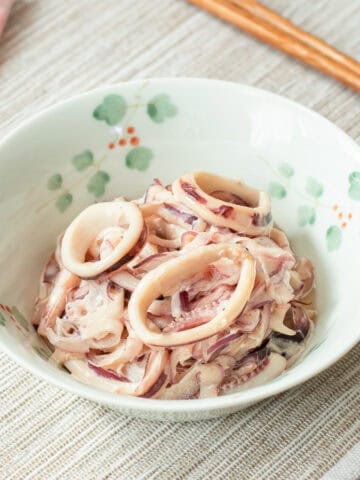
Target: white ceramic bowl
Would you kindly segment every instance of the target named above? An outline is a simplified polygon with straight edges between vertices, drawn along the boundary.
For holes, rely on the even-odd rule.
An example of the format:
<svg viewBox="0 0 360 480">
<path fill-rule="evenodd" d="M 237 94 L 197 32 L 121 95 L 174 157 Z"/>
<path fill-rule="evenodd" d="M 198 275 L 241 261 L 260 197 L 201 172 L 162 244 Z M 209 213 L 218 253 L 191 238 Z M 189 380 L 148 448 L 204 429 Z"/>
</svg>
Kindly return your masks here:
<svg viewBox="0 0 360 480">
<path fill-rule="evenodd" d="M 196 79 L 162 79 L 132 82 L 101 88 L 69 100 L 33 117 L 0 143 L 0 261 L 2 274 L 0 280 L 0 346 L 15 360 L 39 377 L 64 389 L 131 414 L 150 419 L 169 420 L 196 420 L 230 413 L 299 384 L 323 370 L 340 358 L 360 339 L 360 319 L 358 302 L 360 262 L 358 251 L 360 226 L 360 149 L 349 137 L 322 117 L 286 99 L 257 89 L 224 82 Z M 166 401 L 127 397 L 103 392 L 82 384 L 47 362 L 48 352 L 27 322 L 37 290 L 40 272 L 57 236 L 77 213 L 96 199 L 108 199 L 120 195 L 131 197 L 139 196 L 154 177 L 160 177 L 166 182 L 195 169 L 204 169 L 241 179 L 258 188 L 268 189 L 272 195 L 275 220 L 288 234 L 297 253 L 309 256 L 315 263 L 317 271 L 317 304 L 319 312 L 315 334 L 303 358 L 287 372 L 263 386 L 217 398 L 196 400 Z"/>
</svg>

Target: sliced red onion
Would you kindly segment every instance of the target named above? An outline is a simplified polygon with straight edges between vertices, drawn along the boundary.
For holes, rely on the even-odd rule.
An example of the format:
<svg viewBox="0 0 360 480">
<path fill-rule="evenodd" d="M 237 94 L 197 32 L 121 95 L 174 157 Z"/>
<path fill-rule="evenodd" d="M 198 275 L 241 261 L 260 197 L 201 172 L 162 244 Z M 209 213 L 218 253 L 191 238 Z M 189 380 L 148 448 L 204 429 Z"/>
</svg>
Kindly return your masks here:
<svg viewBox="0 0 360 480">
<path fill-rule="evenodd" d="M 118 286 L 123 288 L 128 291 L 133 292 L 137 286 L 140 280 L 134 275 L 132 274 L 130 270 L 124 269 L 125 270 L 121 270 L 110 277 L 112 282 L 117 284 Z"/>
<path fill-rule="evenodd" d="M 179 218 L 185 223 L 190 224 L 190 225 L 198 219 L 198 217 L 180 210 L 176 207 L 174 205 L 164 202 L 164 207 L 171 213 L 175 216 Z"/>
<path fill-rule="evenodd" d="M 90 369 L 94 371 L 96 374 L 100 376 L 108 379 L 115 380 L 123 382 L 128 382 L 129 384 L 129 380 L 126 377 L 118 375 L 117 373 L 107 370 L 97 366 L 91 362 L 89 361 L 88 360 L 88 365 Z"/>
<path fill-rule="evenodd" d="M 233 207 L 225 205 L 220 205 L 220 206 L 216 208 L 211 210 L 214 214 L 222 216 L 225 218 L 229 218 L 232 216 L 234 209 Z"/>
<path fill-rule="evenodd" d="M 180 180 L 181 187 L 186 194 L 191 197 L 198 202 L 203 204 L 207 203 L 206 199 L 200 195 L 197 191 L 196 187 L 187 182 L 181 181 Z"/>
<path fill-rule="evenodd" d="M 149 271 L 155 268 L 163 263 L 168 260 L 177 256 L 177 252 L 166 252 L 162 253 L 159 253 L 151 255 L 147 257 L 134 266 L 133 267 L 134 270 L 143 271 Z"/>
<path fill-rule="evenodd" d="M 179 295 L 180 299 L 180 302 L 182 311 L 187 312 L 189 312 L 191 307 L 190 306 L 189 300 L 189 296 L 187 291 L 180 291 Z"/>
<path fill-rule="evenodd" d="M 146 393 L 141 396 L 143 398 L 150 398 L 154 396 L 155 394 L 159 392 L 159 391 L 164 385 L 167 379 L 167 375 L 163 372 L 162 373 L 158 379 L 153 385 Z"/>
<path fill-rule="evenodd" d="M 237 392 L 249 389 L 263 384 L 267 382 L 280 375 L 285 369 L 287 364 L 286 359 L 276 353 L 271 353 L 269 357 L 264 361 L 263 365 L 250 374 L 244 376 L 240 378 L 240 383 L 232 385 L 221 385 L 221 393 L 230 393 Z"/>
<path fill-rule="evenodd" d="M 224 377 L 224 369 L 219 365 L 215 363 L 210 363 L 206 364 L 196 364 L 189 369 L 179 382 L 165 389 L 160 398 L 169 399 L 188 399 L 193 398 L 198 395 L 200 398 L 218 395 L 217 394 L 217 389 Z"/>
<path fill-rule="evenodd" d="M 192 357 L 197 360 L 198 360 L 203 363 L 209 362 L 208 361 L 210 357 L 212 355 L 208 353 L 209 348 L 213 345 L 221 338 L 221 334 L 216 334 L 218 335 L 213 335 L 204 340 L 200 341 L 197 342 L 192 345 Z"/>
<path fill-rule="evenodd" d="M 295 335 L 287 335 L 282 333 L 274 332 L 272 333 L 273 338 L 279 338 L 293 342 L 300 343 L 304 341 L 310 329 L 310 321 L 305 309 L 301 308 L 302 307 L 291 306 L 286 313 L 284 322 L 287 327 L 296 332 Z"/>
<path fill-rule="evenodd" d="M 262 345 L 243 357 L 238 361 L 236 363 L 234 366 L 234 370 L 236 370 L 242 368 L 245 364 L 249 362 L 253 362 L 257 365 L 262 364 L 269 356 L 271 352 L 269 347 L 268 344 L 268 338 Z"/>
<path fill-rule="evenodd" d="M 210 358 L 214 358 L 216 353 L 218 353 L 225 348 L 228 344 L 244 335 L 243 334 L 242 332 L 237 332 L 232 334 L 231 334 L 221 338 L 214 344 L 208 349 L 207 353 L 209 354 L 213 354 Z"/>
<path fill-rule="evenodd" d="M 236 328 L 241 332 L 253 332 L 259 323 L 261 317 L 261 313 L 260 309 L 254 309 L 249 311 L 248 311 L 239 316 L 238 319 L 235 320 L 234 325 L 236 325 Z"/>
</svg>

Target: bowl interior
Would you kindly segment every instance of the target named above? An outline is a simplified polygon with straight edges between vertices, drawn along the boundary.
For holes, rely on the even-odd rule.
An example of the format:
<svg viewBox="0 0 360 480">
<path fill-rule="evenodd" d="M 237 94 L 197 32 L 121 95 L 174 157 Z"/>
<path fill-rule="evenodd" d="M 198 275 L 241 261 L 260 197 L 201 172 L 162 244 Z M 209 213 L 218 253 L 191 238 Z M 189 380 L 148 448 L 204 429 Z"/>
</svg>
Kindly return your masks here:
<svg viewBox="0 0 360 480">
<path fill-rule="evenodd" d="M 222 82 L 180 79 L 133 82 L 91 92 L 52 108 L 19 128 L 0 145 L 0 262 L 2 269 L 0 280 L 0 344 L 23 364 L 31 365 L 70 385 L 73 380 L 47 363 L 48 351 L 29 326 L 28 321 L 37 291 L 39 275 L 56 239 L 75 215 L 88 204 L 121 195 L 132 198 L 139 196 L 155 176 L 168 183 L 185 172 L 202 169 L 240 179 L 257 188 L 271 192 L 275 222 L 288 233 L 295 253 L 311 257 L 317 268 L 317 307 L 319 312 L 316 331 L 303 360 L 268 386 L 255 388 L 258 394 L 278 391 L 307 378 L 350 348 L 360 337 L 356 289 L 360 258 L 356 253 L 359 242 L 360 161 L 358 147 L 342 132 L 321 117 L 291 102 L 263 91 Z M 256 391 L 233 395 L 240 403 L 256 397 Z"/>
</svg>

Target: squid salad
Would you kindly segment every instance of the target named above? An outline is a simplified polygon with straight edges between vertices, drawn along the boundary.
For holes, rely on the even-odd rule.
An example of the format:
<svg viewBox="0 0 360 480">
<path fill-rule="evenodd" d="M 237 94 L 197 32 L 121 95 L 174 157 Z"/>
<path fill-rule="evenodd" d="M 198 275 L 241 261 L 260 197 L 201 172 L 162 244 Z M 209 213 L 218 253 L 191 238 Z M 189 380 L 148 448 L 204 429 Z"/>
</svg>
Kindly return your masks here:
<svg viewBox="0 0 360 480">
<path fill-rule="evenodd" d="M 156 178 L 141 198 L 129 201 L 122 197 L 89 206 L 78 215 L 59 238 L 54 252 L 44 268 L 32 320 L 37 332 L 53 350 L 51 361 L 66 369 L 81 382 L 109 392 L 162 400 L 195 399 L 223 395 L 258 386 L 280 375 L 300 357 L 313 331 L 315 313 L 311 300 L 314 287 L 314 267 L 309 259 L 294 255 L 285 232 L 274 226 L 268 194 L 237 181 L 202 171 L 198 171 L 178 177 L 171 185 L 164 185 Z"/>
</svg>

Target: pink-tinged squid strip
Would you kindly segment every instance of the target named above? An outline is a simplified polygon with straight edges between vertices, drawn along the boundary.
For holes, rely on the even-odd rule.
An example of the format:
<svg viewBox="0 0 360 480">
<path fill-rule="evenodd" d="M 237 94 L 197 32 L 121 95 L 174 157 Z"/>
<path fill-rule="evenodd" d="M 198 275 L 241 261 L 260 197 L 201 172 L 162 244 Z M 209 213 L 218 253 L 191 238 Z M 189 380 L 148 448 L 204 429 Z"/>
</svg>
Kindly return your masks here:
<svg viewBox="0 0 360 480">
<path fill-rule="evenodd" d="M 267 361 L 254 370 L 247 374 L 245 373 L 233 384 L 228 386 L 226 383 L 222 386 L 223 393 L 230 392 L 238 392 L 259 386 L 279 376 L 286 368 L 286 359 L 277 353 L 271 353 Z"/>
<path fill-rule="evenodd" d="M 102 372 L 103 368 L 92 365 L 90 367 L 86 360 L 73 359 L 65 361 L 65 366 L 72 374 L 76 378 L 89 385 L 97 387 L 103 390 L 127 395 L 140 396 L 146 395 L 157 381 L 162 374 L 168 362 L 168 352 L 163 350 L 159 351 L 154 351 L 149 354 L 148 361 L 143 369 L 141 378 L 137 381 L 133 382 L 124 376 L 120 375 L 116 373 Z"/>
<path fill-rule="evenodd" d="M 158 267 L 147 274 L 141 281 L 131 297 L 128 308 L 130 322 L 138 337 L 146 344 L 160 346 L 172 346 L 195 342 L 215 334 L 229 326 L 232 322 L 242 311 L 251 293 L 255 278 L 255 263 L 253 257 L 244 249 L 238 245 L 217 244 L 203 247 L 172 260 Z M 237 285 L 226 308 L 212 319 L 205 324 L 183 331 L 163 333 L 154 331 L 149 324 L 146 312 L 152 302 L 161 295 L 165 296 L 173 293 L 179 283 L 193 275 L 201 268 L 224 257 L 229 258 L 241 267 L 240 277 Z"/>
<path fill-rule="evenodd" d="M 135 245 L 139 239 L 143 229 L 143 217 L 138 207 L 133 203 L 121 201 L 107 202 L 95 204 L 88 207 L 75 218 L 65 232 L 62 243 L 61 250 L 61 254 L 64 265 L 69 271 L 83 278 L 88 278 L 97 276 L 111 267 L 128 253 Z M 112 235 L 117 237 L 114 244 L 103 249 L 105 254 L 98 259 L 89 262 L 86 257 L 93 242 L 99 233 L 112 226 Z M 119 231 L 116 236 L 113 229 L 123 227 L 123 233 Z"/>
<path fill-rule="evenodd" d="M 53 289 L 44 304 L 39 324 L 38 333 L 42 335 L 46 335 L 46 330 L 53 327 L 57 318 L 62 314 L 65 308 L 67 300 L 67 295 L 70 290 L 77 287 L 80 283 L 81 279 L 63 268 L 56 276 Z"/>
<path fill-rule="evenodd" d="M 199 171 L 179 178 L 173 184 L 173 192 L 177 200 L 183 203 L 208 223 L 220 227 L 225 227 L 247 235 L 253 235 L 265 234 L 271 230 L 272 222 L 270 200 L 267 193 L 249 187 L 242 183 L 203 171 Z"/>
</svg>

